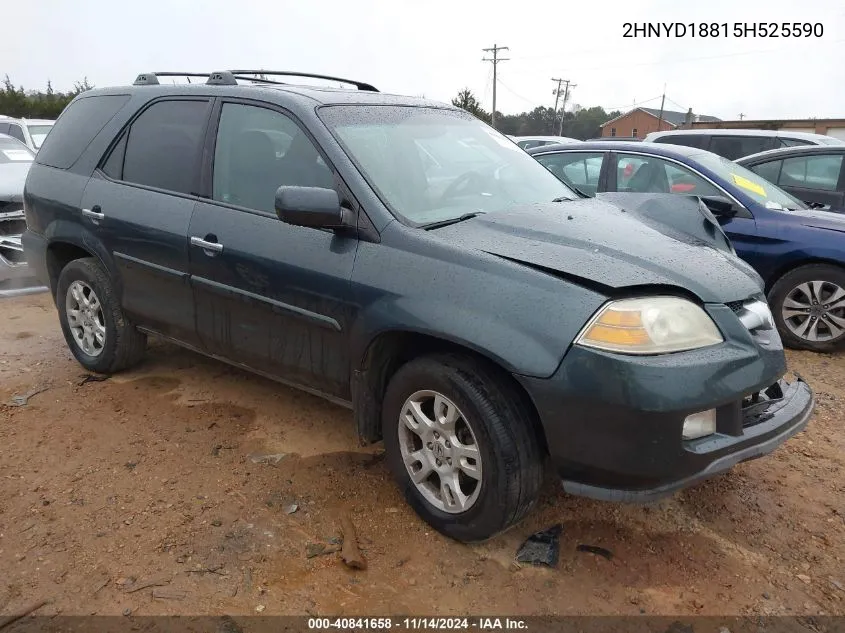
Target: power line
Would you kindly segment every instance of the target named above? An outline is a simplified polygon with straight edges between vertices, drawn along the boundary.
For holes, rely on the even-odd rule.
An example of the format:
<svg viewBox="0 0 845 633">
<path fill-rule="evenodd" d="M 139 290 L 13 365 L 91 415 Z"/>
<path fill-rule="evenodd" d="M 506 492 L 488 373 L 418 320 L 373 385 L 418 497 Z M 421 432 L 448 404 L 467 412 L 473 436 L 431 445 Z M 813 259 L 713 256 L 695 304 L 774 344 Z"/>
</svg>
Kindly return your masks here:
<svg viewBox="0 0 845 633">
<path fill-rule="evenodd" d="M 498 83 L 514 96 L 529 104 L 534 105 L 536 101 L 527 98 L 515 92 L 507 85 L 499 79 Z"/>
<path fill-rule="evenodd" d="M 646 103 L 660 99 L 662 95 L 658 95 L 654 97 L 643 101 L 637 102 L 610 107 L 603 108 L 607 111 L 611 111 L 626 108 L 634 108 Z"/>
<path fill-rule="evenodd" d="M 490 85 L 490 81 L 492 73 L 492 67 L 488 72 L 487 78 L 486 78 L 484 86 L 484 91 L 482 101 L 482 103 L 486 103 L 487 95 Z"/>
<path fill-rule="evenodd" d="M 492 58 L 483 58 L 482 61 L 488 61 L 492 62 L 493 74 L 493 86 L 491 122 L 491 126 L 495 129 L 496 113 L 496 97 L 497 75 L 497 67 L 498 63 L 509 59 L 497 57 L 499 52 L 505 50 L 509 50 L 509 48 L 505 46 L 497 46 L 494 42 L 494 46 L 491 48 L 482 49 L 483 52 L 492 52 Z"/>
</svg>

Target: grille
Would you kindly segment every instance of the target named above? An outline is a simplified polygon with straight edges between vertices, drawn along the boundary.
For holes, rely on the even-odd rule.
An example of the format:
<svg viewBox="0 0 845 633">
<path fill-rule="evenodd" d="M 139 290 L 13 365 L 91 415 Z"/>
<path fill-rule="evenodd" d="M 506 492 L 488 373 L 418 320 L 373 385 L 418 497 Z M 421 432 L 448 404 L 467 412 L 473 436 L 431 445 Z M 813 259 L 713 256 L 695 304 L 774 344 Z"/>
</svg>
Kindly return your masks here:
<svg viewBox="0 0 845 633">
<path fill-rule="evenodd" d="M 742 301 L 736 301 L 725 303 L 733 312 L 738 313 L 742 308 L 745 302 L 744 300 Z"/>
</svg>

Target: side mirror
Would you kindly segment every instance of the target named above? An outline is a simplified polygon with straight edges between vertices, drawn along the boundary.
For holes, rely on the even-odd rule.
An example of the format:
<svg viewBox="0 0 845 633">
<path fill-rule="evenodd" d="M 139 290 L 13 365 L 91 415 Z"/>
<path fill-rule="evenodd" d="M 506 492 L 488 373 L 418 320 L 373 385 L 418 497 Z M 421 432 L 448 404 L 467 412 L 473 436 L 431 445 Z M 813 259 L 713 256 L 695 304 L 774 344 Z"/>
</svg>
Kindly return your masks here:
<svg viewBox="0 0 845 633">
<path fill-rule="evenodd" d="M 728 199 L 720 196 L 703 196 L 701 199 L 714 215 L 718 217 L 732 217 L 736 215 L 738 210 L 737 209 L 735 203 Z"/>
<path fill-rule="evenodd" d="M 313 187 L 287 186 L 280 186 L 277 191 L 275 197 L 275 208 L 278 218 L 287 224 L 316 228 L 339 228 L 344 226 L 343 217 L 343 212 L 337 192 L 333 189 Z"/>
</svg>

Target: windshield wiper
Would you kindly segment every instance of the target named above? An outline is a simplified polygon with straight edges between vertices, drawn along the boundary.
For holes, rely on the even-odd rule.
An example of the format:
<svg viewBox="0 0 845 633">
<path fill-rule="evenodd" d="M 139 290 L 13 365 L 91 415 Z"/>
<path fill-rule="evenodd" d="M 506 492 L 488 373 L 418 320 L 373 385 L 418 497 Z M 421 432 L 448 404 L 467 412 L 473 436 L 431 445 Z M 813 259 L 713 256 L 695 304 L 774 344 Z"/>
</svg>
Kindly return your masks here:
<svg viewBox="0 0 845 633">
<path fill-rule="evenodd" d="M 573 201 L 576 199 L 574 199 L 569 197 L 563 196 L 555 198 L 551 201 L 556 203 L 558 202 Z"/>
<path fill-rule="evenodd" d="M 485 213 L 481 211 L 477 211 L 464 214 L 458 217 L 448 219 L 429 223 L 421 226 L 424 230 L 429 230 L 443 227 L 458 223 L 478 216 Z"/>
</svg>

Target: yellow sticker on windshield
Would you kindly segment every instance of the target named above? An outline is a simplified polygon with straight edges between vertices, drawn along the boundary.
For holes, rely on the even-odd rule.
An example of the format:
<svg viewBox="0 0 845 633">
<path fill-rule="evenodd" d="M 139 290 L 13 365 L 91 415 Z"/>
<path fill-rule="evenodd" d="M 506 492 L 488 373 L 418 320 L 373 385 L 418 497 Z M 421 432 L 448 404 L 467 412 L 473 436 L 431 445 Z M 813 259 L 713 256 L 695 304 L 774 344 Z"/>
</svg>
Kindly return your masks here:
<svg viewBox="0 0 845 633">
<path fill-rule="evenodd" d="M 735 174 L 731 174 L 735 184 L 738 186 L 753 192 L 761 196 L 766 197 L 765 189 L 760 185 L 750 180 Z"/>
</svg>

